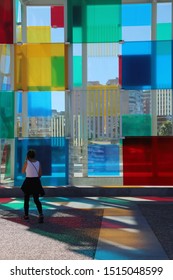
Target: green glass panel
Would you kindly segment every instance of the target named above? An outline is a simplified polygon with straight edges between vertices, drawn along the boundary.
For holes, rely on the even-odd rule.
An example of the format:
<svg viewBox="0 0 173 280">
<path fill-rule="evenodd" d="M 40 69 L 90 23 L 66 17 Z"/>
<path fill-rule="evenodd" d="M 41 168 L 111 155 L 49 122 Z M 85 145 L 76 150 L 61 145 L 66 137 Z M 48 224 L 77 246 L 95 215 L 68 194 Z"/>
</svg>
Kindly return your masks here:
<svg viewBox="0 0 173 280">
<path fill-rule="evenodd" d="M 123 115 L 122 118 L 122 135 L 125 136 L 151 136 L 151 115 Z"/>
<path fill-rule="evenodd" d="M 158 24 L 157 25 L 157 40 L 171 40 L 172 32 L 172 24 L 170 23 L 160 23 Z"/>
<path fill-rule="evenodd" d="M 14 138 L 14 92 L 8 91 L 0 91 L 0 138 Z"/>
<path fill-rule="evenodd" d="M 80 56 L 74 56 L 73 59 L 73 84 L 75 87 L 79 87 L 82 86 L 82 57 Z"/>
<path fill-rule="evenodd" d="M 52 87 L 64 87 L 65 83 L 65 64 L 64 57 L 52 57 L 51 59 L 51 63 L 52 69 L 51 67 L 52 75 Z"/>
<path fill-rule="evenodd" d="M 52 90 L 51 87 L 47 86 L 28 86 L 27 89 L 28 87 L 28 91 L 51 91 Z"/>
<path fill-rule="evenodd" d="M 117 42 L 122 39 L 121 34 L 121 0 L 88 0 L 84 1 L 78 0 L 72 0 L 68 2 L 68 41 L 75 43 L 92 43 Z"/>
</svg>

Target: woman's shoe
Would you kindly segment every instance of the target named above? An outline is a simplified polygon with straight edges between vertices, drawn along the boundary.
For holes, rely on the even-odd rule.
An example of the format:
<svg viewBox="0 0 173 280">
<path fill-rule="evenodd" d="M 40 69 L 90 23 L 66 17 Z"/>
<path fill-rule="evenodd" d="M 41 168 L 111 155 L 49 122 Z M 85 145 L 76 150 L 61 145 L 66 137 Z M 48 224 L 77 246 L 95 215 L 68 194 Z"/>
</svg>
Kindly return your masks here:
<svg viewBox="0 0 173 280">
<path fill-rule="evenodd" d="M 43 215 L 39 215 L 38 223 L 39 221 L 39 223 L 43 223 L 44 221 L 44 216 Z"/>
<path fill-rule="evenodd" d="M 24 215 L 23 218 L 25 220 L 29 220 L 29 216 L 28 215 Z"/>
</svg>

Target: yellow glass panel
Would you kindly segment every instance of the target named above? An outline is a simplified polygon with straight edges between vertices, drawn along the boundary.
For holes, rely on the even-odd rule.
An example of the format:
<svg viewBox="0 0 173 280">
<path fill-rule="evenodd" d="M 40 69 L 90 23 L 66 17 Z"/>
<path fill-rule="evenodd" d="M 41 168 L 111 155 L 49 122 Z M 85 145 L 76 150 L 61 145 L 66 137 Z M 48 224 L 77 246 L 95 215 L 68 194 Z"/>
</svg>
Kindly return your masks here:
<svg viewBox="0 0 173 280">
<path fill-rule="evenodd" d="M 27 42 L 30 43 L 50 43 L 51 41 L 51 30 L 50 26 L 28 26 L 27 29 Z"/>
<path fill-rule="evenodd" d="M 53 44 L 49 45 L 51 48 L 51 56 L 57 56 L 55 57 L 60 56 L 64 56 L 65 52 L 64 44 Z"/>
<path fill-rule="evenodd" d="M 51 45 L 49 44 L 28 44 L 26 45 L 27 47 L 27 56 L 28 58 L 33 57 L 50 57 L 51 55 Z"/>
<path fill-rule="evenodd" d="M 0 56 L 5 55 L 7 55 L 7 45 L 3 44 L 1 45 L 0 46 Z"/>
<path fill-rule="evenodd" d="M 28 79 L 28 85 L 29 87 L 36 86 L 51 86 L 51 62 L 49 57 L 45 57 L 39 58 L 35 57 L 33 58 L 29 58 L 28 61 L 28 74 L 29 72 Z"/>
<path fill-rule="evenodd" d="M 117 86 L 100 86 L 95 85 L 97 86 L 90 86 L 89 85 L 87 94 L 88 96 L 87 100 L 87 104 L 88 116 L 103 116 L 103 113 L 105 117 L 108 116 L 114 116 L 118 114 L 120 114 L 120 94 Z"/>
<path fill-rule="evenodd" d="M 64 59 L 64 63 L 65 63 L 63 68 L 67 67 L 66 63 L 66 59 L 63 58 L 67 52 L 65 44 L 41 44 L 29 44 L 15 45 L 15 90 L 20 90 L 18 89 L 27 90 L 64 90 L 67 86 L 67 80 L 65 79 L 65 83 L 63 86 L 63 76 L 64 74 L 60 68 L 53 68 L 58 61 L 56 58 L 60 57 L 60 61 Z M 61 81 L 59 85 L 56 82 Z"/>
<path fill-rule="evenodd" d="M 26 91 L 27 89 L 27 79 L 28 75 L 27 68 L 27 50 L 26 45 L 15 45 L 14 48 L 15 55 L 14 58 L 15 69 L 14 74 L 14 89 L 17 90 L 21 89 Z"/>
</svg>

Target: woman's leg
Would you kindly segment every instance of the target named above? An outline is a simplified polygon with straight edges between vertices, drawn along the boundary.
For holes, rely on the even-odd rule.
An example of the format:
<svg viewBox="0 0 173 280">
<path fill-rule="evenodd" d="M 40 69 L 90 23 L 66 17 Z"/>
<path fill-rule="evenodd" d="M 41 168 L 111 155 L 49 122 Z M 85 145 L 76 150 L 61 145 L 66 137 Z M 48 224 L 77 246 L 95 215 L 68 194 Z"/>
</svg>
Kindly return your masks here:
<svg viewBox="0 0 173 280">
<path fill-rule="evenodd" d="M 28 194 L 24 194 L 24 210 L 25 216 L 28 216 L 29 212 L 29 205 L 30 195 Z"/>
<path fill-rule="evenodd" d="M 37 207 L 39 214 L 39 218 L 38 222 L 41 223 L 45 222 L 44 221 L 44 217 L 42 211 L 42 205 L 39 199 L 39 195 L 37 194 L 33 194 L 34 201 Z"/>
<path fill-rule="evenodd" d="M 39 215 L 43 215 L 42 210 L 42 205 L 39 199 L 39 194 L 33 194 L 34 201 L 37 207 L 37 209 L 39 213 Z"/>
</svg>

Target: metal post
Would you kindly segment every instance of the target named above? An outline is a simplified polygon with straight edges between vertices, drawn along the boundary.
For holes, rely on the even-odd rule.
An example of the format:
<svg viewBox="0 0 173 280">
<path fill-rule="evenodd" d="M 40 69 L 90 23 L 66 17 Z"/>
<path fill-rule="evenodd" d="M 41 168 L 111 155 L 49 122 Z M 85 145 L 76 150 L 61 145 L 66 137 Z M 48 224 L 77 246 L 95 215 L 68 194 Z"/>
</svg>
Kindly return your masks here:
<svg viewBox="0 0 173 280">
<path fill-rule="evenodd" d="M 151 103 L 152 109 L 152 136 L 157 136 L 157 90 L 151 90 L 151 99 L 152 105 Z M 152 42 L 151 43 L 156 40 L 156 35 L 157 17 L 157 2 L 156 0 L 152 0 L 152 23 L 151 38 Z M 151 71 L 153 73 L 155 73 L 155 71 L 152 71 L 152 68 Z M 155 50 L 155 45 L 154 48 Z M 155 65 L 154 66 L 155 68 Z M 154 78 L 155 80 L 155 77 Z"/>
</svg>

